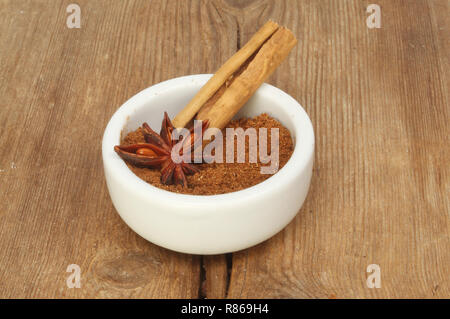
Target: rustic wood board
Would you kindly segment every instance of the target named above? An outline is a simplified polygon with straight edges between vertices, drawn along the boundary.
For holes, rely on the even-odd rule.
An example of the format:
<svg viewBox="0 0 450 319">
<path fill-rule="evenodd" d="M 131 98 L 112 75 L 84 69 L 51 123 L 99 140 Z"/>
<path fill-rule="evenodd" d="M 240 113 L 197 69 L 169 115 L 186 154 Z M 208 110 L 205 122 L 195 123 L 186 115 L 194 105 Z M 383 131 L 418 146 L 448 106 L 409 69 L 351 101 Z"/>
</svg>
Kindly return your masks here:
<svg viewBox="0 0 450 319">
<path fill-rule="evenodd" d="M 449 138 L 449 72 L 450 68 L 449 27 L 449 2 L 445 0 L 375 1 L 381 6 L 382 26 L 379 30 L 366 27 L 366 7 L 372 1 L 218 1 L 77 1 L 81 8 L 81 29 L 66 28 L 66 8 L 72 1 L 34 1 L 0 0 L 0 203 L 0 298 L 23 297 L 55 298 L 90 297 L 174 298 L 219 297 L 243 298 L 254 297 L 294 298 L 397 297 L 450 297 Z M 115 110 L 133 94 L 160 81 L 187 74 L 212 73 L 252 35 L 269 18 L 289 27 L 299 39 L 299 44 L 269 81 L 290 94 L 302 104 L 310 116 L 316 132 L 316 156 L 311 190 L 301 211 L 286 229 L 271 239 L 253 248 L 233 254 L 203 257 L 175 253 L 150 244 L 128 228 L 116 213 L 109 198 L 103 176 L 100 145 L 104 127 Z M 68 264 L 78 264 L 81 269 L 82 288 L 69 289 L 66 284 Z M 366 284 L 368 264 L 379 264 L 381 271 L 381 288 L 369 289 Z"/>
</svg>

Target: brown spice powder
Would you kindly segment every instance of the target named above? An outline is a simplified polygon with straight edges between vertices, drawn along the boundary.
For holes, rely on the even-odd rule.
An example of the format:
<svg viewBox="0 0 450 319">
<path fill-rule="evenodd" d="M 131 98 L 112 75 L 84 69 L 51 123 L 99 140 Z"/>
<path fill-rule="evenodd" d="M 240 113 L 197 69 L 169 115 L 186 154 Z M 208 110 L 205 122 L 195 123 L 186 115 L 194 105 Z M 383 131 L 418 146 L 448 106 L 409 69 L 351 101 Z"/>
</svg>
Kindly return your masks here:
<svg viewBox="0 0 450 319">
<path fill-rule="evenodd" d="M 246 159 L 245 163 L 226 163 L 196 164 L 201 171 L 191 176 L 187 176 L 188 187 L 184 188 L 180 185 L 165 185 L 160 182 L 160 172 L 158 168 L 140 168 L 127 163 L 128 167 L 140 178 L 156 187 L 173 192 L 196 195 L 211 195 L 228 193 L 244 189 L 257 184 L 273 176 L 269 174 L 261 174 L 260 167 L 271 165 L 261 163 L 258 158 L 258 163 L 248 163 L 249 146 L 246 138 Z M 292 155 L 293 149 L 293 143 L 288 129 L 275 119 L 266 114 L 262 114 L 253 118 L 245 118 L 231 121 L 227 127 L 234 128 L 240 127 L 245 130 L 248 128 L 255 128 L 258 133 L 258 128 L 267 128 L 268 134 L 267 145 L 270 153 L 270 128 L 279 128 L 279 170 L 283 167 Z M 135 131 L 128 133 L 121 143 L 125 145 L 145 142 L 141 127 Z M 235 160 L 237 149 L 235 142 Z M 224 141 L 225 139 L 225 129 L 224 131 Z"/>
</svg>

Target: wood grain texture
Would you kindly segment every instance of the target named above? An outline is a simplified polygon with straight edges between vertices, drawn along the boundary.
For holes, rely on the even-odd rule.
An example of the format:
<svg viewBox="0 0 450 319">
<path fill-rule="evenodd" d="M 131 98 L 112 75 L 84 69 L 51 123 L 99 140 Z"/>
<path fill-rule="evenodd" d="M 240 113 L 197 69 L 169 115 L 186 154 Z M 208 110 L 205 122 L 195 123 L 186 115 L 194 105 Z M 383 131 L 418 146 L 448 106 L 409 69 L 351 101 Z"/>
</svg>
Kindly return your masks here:
<svg viewBox="0 0 450 319">
<path fill-rule="evenodd" d="M 297 51 L 272 79 L 272 83 L 290 93 L 305 107 L 313 122 L 316 134 L 316 153 L 313 183 L 306 202 L 296 219 L 281 233 L 257 247 L 234 255 L 229 297 L 338 297 L 449 297 L 449 165 L 448 130 L 449 108 L 445 75 L 440 66 L 440 59 L 450 53 L 443 48 L 438 50 L 435 35 L 438 31 L 448 40 L 449 33 L 433 25 L 428 3 L 424 1 L 378 1 L 382 9 L 382 28 L 370 30 L 365 25 L 367 2 L 355 1 L 288 2 L 289 10 L 269 2 L 266 9 L 254 15 L 264 21 L 268 16 L 292 28 L 299 39 Z M 366 285 L 366 267 L 370 264 L 381 265 L 382 289 L 368 289 Z M 446 5 L 441 11 L 449 13 Z"/>
<path fill-rule="evenodd" d="M 20 297 L 63 298 L 79 297 L 186 298 L 206 297 L 255 298 L 450 297 L 450 224 L 449 79 L 450 61 L 449 2 L 445 0 L 376 0 L 382 11 L 382 29 L 368 29 L 366 7 L 371 1 L 312 0 L 308 1 L 241 1 L 235 0 L 193 1 L 77 1 L 82 11 L 82 29 L 67 29 L 66 24 L 66 6 L 73 1 L 38 1 L 0 0 L 0 234 L 0 298 Z M 133 94 L 155 83 L 182 75 L 214 72 L 269 18 L 291 29 L 299 40 L 298 46 L 268 81 L 296 98 L 309 114 L 316 133 L 316 154 L 312 185 L 303 208 L 287 228 L 263 244 L 231 255 L 206 257 L 179 254 L 154 246 L 138 236 L 123 223 L 111 204 L 103 177 L 100 146 L 104 127 L 115 110 Z M 68 264 L 79 264 L 82 272 L 82 288 L 69 290 L 66 285 Z M 366 285 L 368 264 L 380 264 L 382 288 L 369 290 Z"/>
<path fill-rule="evenodd" d="M 0 9 L 1 30 L 0 39 L 1 48 L 0 83 L 1 96 L 0 179 L 2 187 L 0 197 L 0 297 L 197 297 L 200 284 L 200 257 L 177 254 L 148 243 L 130 230 L 116 213 L 109 198 L 104 180 L 100 148 L 103 131 L 111 115 L 128 98 L 144 88 L 173 77 L 196 73 L 204 73 L 216 68 L 235 51 L 235 47 L 227 47 L 225 43 L 235 43 L 235 25 L 219 18 L 214 7 L 195 1 L 190 3 L 180 1 L 78 1 L 82 11 L 82 29 L 67 29 L 66 24 L 66 7 L 72 1 L 2 1 Z M 68 264 L 78 264 L 82 271 L 82 289 L 68 289 L 66 284 Z"/>
</svg>

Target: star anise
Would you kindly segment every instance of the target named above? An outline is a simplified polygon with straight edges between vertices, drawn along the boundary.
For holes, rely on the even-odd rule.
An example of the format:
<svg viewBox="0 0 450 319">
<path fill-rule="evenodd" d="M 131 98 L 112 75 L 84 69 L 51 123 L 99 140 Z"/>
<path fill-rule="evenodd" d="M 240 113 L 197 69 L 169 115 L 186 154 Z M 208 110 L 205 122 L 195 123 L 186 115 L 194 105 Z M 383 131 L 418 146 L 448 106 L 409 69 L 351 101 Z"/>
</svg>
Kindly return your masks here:
<svg viewBox="0 0 450 319">
<path fill-rule="evenodd" d="M 123 145 L 115 146 L 114 149 L 120 157 L 131 164 L 141 167 L 150 167 L 148 168 L 160 167 L 161 173 L 161 183 L 166 185 L 173 184 L 179 184 L 187 188 L 186 175 L 192 175 L 200 170 L 192 164 L 193 160 L 197 163 L 200 160 L 189 155 L 189 162 L 183 157 L 183 153 L 186 149 L 190 151 L 190 155 L 195 154 L 194 146 L 197 147 L 197 140 L 202 138 L 204 132 L 208 126 L 208 121 L 202 121 L 201 136 L 194 133 L 194 127 L 191 128 L 187 137 L 183 141 L 183 136 L 175 140 L 172 137 L 174 128 L 166 112 L 165 111 L 160 134 L 153 131 L 147 123 L 143 123 L 142 127 L 145 140 L 145 143 L 141 143 L 129 145 Z M 177 164 L 172 157 L 172 149 L 177 145 L 181 161 Z"/>
</svg>

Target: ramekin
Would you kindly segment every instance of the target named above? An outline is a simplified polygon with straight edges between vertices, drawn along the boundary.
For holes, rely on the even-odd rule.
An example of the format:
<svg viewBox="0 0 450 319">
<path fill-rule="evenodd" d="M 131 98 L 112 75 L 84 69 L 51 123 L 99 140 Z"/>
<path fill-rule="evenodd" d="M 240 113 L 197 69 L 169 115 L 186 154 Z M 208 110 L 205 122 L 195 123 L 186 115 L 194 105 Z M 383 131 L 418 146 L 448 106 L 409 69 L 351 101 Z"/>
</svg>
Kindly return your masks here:
<svg viewBox="0 0 450 319">
<path fill-rule="evenodd" d="M 298 213 L 306 197 L 311 180 L 314 154 L 314 134 L 311 122 L 307 114 L 297 101 L 281 90 L 264 83 L 235 117 L 252 116 L 267 113 L 281 122 L 291 133 L 295 147 L 292 156 L 283 168 L 263 182 L 243 190 L 225 194 L 204 196 L 179 194 L 160 189 L 149 184 L 137 177 L 114 151 L 113 146 L 120 144 L 121 134 L 137 129 L 143 122 L 147 121 L 154 130 L 159 131 L 164 110 L 172 118 L 180 111 L 211 76 L 211 74 L 200 74 L 176 78 L 152 86 L 140 92 L 128 100 L 114 113 L 105 130 L 102 143 L 102 153 L 106 182 L 113 205 L 126 224 L 138 234 L 154 244 L 179 252 L 194 254 L 217 254 L 238 251 L 255 245 L 271 237 L 283 229 Z"/>
</svg>

